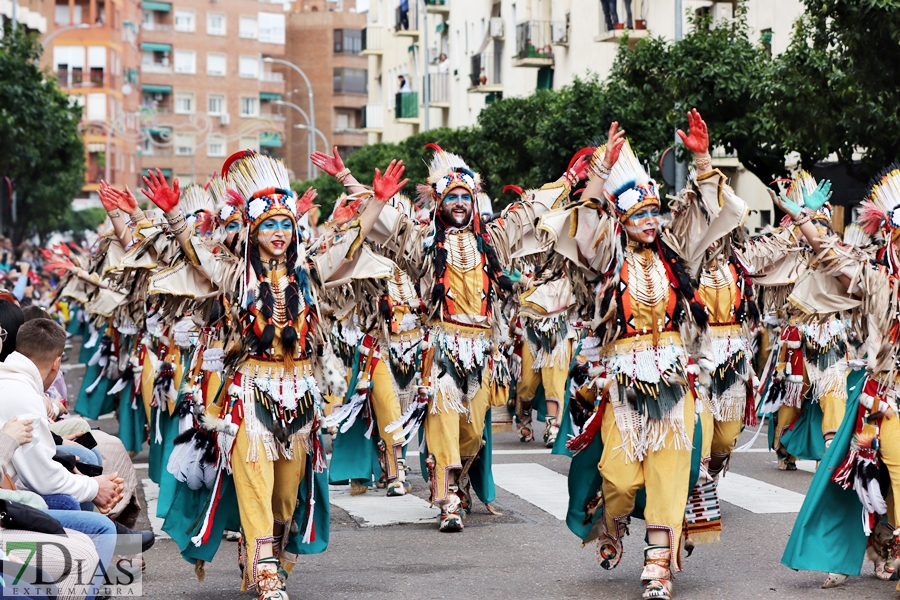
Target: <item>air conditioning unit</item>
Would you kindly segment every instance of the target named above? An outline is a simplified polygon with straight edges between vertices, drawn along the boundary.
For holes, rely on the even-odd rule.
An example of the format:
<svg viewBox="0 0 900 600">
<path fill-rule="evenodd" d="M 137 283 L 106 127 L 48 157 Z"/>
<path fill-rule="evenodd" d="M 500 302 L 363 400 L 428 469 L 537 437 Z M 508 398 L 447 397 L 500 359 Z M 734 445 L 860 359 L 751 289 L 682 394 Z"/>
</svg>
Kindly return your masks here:
<svg viewBox="0 0 900 600">
<path fill-rule="evenodd" d="M 504 35 L 504 28 L 503 19 L 500 17 L 491 17 L 489 30 L 491 38 L 498 39 L 502 39 Z"/>
<path fill-rule="evenodd" d="M 163 94 L 158 92 L 153 94 L 153 100 L 156 101 L 162 101 L 164 98 Z"/>
<path fill-rule="evenodd" d="M 219 121 L 221 126 L 226 126 L 230 124 L 230 114 L 226 113 L 224 113 L 219 116 Z"/>
</svg>

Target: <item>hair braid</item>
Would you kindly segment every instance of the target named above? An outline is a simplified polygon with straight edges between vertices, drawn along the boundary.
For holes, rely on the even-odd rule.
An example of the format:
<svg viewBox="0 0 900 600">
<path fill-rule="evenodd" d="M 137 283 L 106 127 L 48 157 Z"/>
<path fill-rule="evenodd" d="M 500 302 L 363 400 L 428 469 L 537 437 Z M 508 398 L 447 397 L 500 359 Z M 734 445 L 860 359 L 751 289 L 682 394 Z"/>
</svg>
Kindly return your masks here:
<svg viewBox="0 0 900 600">
<path fill-rule="evenodd" d="M 665 265 L 673 288 L 677 290 L 682 300 L 687 301 L 692 315 L 696 323 L 702 328 L 707 328 L 709 318 L 706 308 L 695 289 L 680 258 L 661 238 L 657 236 L 655 248 Z M 675 314 L 675 320 L 676 324 L 683 320 L 683 315 Z"/>
</svg>

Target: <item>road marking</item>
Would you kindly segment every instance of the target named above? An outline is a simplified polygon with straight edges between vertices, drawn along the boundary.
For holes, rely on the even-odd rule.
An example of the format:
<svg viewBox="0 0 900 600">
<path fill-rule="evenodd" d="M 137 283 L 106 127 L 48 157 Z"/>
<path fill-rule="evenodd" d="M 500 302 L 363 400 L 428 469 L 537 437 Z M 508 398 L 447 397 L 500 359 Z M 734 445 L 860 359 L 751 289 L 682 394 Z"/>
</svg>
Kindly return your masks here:
<svg viewBox="0 0 900 600">
<path fill-rule="evenodd" d="M 150 464 L 146 463 L 134 463 L 133 465 L 134 469 L 138 470 L 139 469 L 148 469 Z"/>
<path fill-rule="evenodd" d="M 157 539 L 171 539 L 169 535 L 164 532 L 162 528 L 164 520 L 156 516 L 159 491 L 159 486 L 149 478 L 141 479 L 147 508 L 146 512 Z"/>
<path fill-rule="evenodd" d="M 796 465 L 799 470 L 805 471 L 811 473 L 815 473 L 817 469 L 818 462 L 813 460 L 797 460 Z"/>
<path fill-rule="evenodd" d="M 435 523 L 441 511 L 436 507 L 430 507 L 428 502 L 411 494 L 398 497 L 387 497 L 385 493 L 380 491 L 376 492 L 371 489 L 364 494 L 356 496 L 350 496 L 350 486 L 330 486 L 329 492 L 331 504 L 338 506 L 346 511 L 364 527 L 386 526 L 400 524 Z"/>
<path fill-rule="evenodd" d="M 782 488 L 748 477 L 729 472 L 724 477 L 720 478 L 718 485 L 718 493 L 721 500 L 737 506 L 756 514 L 789 513 L 798 513 L 804 501 L 805 495 Z"/>
<path fill-rule="evenodd" d="M 564 475 L 535 463 L 512 463 L 508 464 L 495 464 L 492 469 L 495 484 L 534 505 L 560 520 L 564 520 L 566 516 L 568 507 L 568 494 L 567 479 Z"/>
<path fill-rule="evenodd" d="M 59 369 L 65 373 L 69 371 L 86 367 L 85 363 L 76 363 L 72 364 L 63 364 Z"/>
<path fill-rule="evenodd" d="M 514 450 L 494 449 L 492 453 L 493 456 L 502 455 L 551 455 L 551 449 L 547 448 L 545 449 L 528 449 Z M 406 453 L 408 457 L 414 456 L 417 457 L 421 454 L 416 450 L 410 450 Z"/>
</svg>

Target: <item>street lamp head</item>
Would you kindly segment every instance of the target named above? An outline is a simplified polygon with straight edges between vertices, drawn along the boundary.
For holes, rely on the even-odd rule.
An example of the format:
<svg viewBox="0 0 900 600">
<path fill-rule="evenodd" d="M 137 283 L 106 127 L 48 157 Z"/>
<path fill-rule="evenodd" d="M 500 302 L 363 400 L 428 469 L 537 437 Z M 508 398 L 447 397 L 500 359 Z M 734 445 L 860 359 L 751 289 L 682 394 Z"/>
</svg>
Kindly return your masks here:
<svg viewBox="0 0 900 600">
<path fill-rule="evenodd" d="M 92 28 L 92 25 L 85 23 L 81 23 L 76 26 L 77 29 L 85 29 Z"/>
<path fill-rule="evenodd" d="M 263 57 L 263 62 L 268 63 L 274 62 L 274 59 L 271 57 Z"/>
</svg>

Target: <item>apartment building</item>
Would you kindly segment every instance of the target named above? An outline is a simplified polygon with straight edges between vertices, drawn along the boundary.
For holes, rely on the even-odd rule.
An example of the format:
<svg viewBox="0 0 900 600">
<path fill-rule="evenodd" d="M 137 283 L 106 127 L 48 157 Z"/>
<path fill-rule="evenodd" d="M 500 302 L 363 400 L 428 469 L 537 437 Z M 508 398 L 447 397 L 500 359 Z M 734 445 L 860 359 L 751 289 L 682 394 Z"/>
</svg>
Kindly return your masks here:
<svg viewBox="0 0 900 600">
<path fill-rule="evenodd" d="M 23 27 L 28 31 L 43 35 L 48 32 L 48 25 L 52 25 L 52 18 L 55 0 L 0 0 L 0 25 L 15 20 L 17 26 Z"/>
<path fill-rule="evenodd" d="M 286 6 L 284 0 L 178 0 L 174 2 L 143 0 L 140 18 L 140 104 L 142 135 L 139 143 L 142 167 L 160 167 L 164 173 L 178 177 L 183 185 L 192 182 L 205 183 L 231 153 L 248 148 L 281 157 L 284 143 L 284 118 L 272 103 L 282 99 L 285 89 L 284 77 L 262 61 L 263 56 L 284 56 L 286 36 Z"/>
<path fill-rule="evenodd" d="M 42 0 L 41 5 L 48 23 L 43 40 L 45 48 L 42 58 L 42 66 L 54 72 L 58 83 L 83 109 L 81 128 L 85 145 L 87 170 L 82 191 L 85 197 L 95 196 L 102 178 L 119 185 L 129 184 L 133 189 L 139 182 L 138 148 L 140 139 L 140 92 L 138 88 L 140 57 L 137 40 L 140 11 L 138 0 L 56 0 L 52 2 Z"/>
<path fill-rule="evenodd" d="M 296 6 L 287 17 L 288 35 L 285 58 L 304 72 L 312 87 L 315 126 L 317 130 L 314 147 L 318 150 L 329 152 L 336 145 L 345 157 L 367 143 L 367 137 L 364 131 L 364 109 L 367 102 L 367 74 L 368 60 L 360 54 L 362 47 L 362 32 L 366 19 L 365 15 L 356 13 L 352 1 L 342 5 L 322 0 L 308 0 Z M 285 101 L 296 106 L 282 105 L 287 142 L 283 148 L 283 156 L 298 180 L 309 179 L 310 122 L 309 90 L 304 79 L 291 67 L 276 64 L 272 67 L 284 76 L 285 82 Z"/>
<path fill-rule="evenodd" d="M 711 13 L 715 19 L 733 18 L 734 1 L 683 0 L 681 13 L 677 16 L 673 0 L 614 0 L 615 12 L 604 9 L 605 2 L 570 0 L 410 0 L 407 14 L 401 13 L 399 0 L 370 0 L 361 53 L 369 58 L 369 90 L 366 111 L 366 130 L 369 142 L 399 141 L 414 133 L 443 126 L 456 127 L 476 125 L 479 113 L 491 103 L 505 97 L 527 96 L 539 89 L 557 89 L 592 73 L 604 78 L 609 73 L 625 28 L 633 42 L 652 34 L 674 39 L 678 19 L 683 31 L 688 31 L 687 15 L 693 12 Z M 777 54 L 789 44 L 794 20 L 804 10 L 800 0 L 748 0 L 748 20 L 753 36 Z M 771 203 L 762 183 L 742 168 L 736 158 L 716 157 L 716 165 L 728 170 L 733 186 L 758 210 L 771 212 Z M 752 216 L 750 226 L 755 227 L 765 222 L 765 212 Z"/>
</svg>

